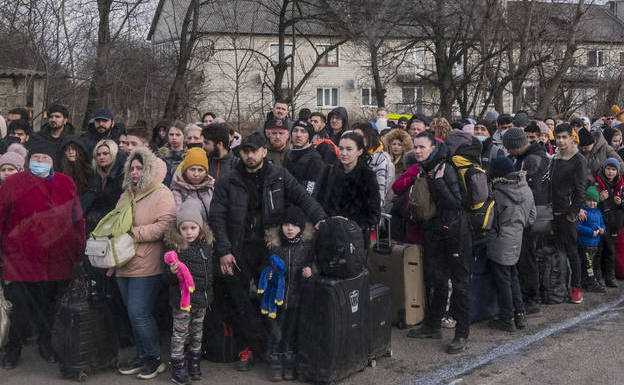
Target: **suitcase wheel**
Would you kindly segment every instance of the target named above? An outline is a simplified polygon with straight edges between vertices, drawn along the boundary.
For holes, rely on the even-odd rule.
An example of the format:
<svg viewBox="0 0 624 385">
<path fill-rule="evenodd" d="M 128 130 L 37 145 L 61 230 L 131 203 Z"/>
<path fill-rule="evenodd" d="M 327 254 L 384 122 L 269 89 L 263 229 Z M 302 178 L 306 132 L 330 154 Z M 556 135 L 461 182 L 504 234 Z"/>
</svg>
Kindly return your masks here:
<svg viewBox="0 0 624 385">
<path fill-rule="evenodd" d="M 386 354 L 385 356 L 388 357 L 392 357 L 393 355 L 393 354 L 392 350 L 389 350 Z"/>
<path fill-rule="evenodd" d="M 373 368 L 376 367 L 377 364 L 375 359 L 372 359 L 371 361 L 370 359 L 369 366 Z"/>
<path fill-rule="evenodd" d="M 86 382 L 88 378 L 88 374 L 83 371 L 82 371 L 78 374 L 77 379 L 80 382 Z"/>
</svg>

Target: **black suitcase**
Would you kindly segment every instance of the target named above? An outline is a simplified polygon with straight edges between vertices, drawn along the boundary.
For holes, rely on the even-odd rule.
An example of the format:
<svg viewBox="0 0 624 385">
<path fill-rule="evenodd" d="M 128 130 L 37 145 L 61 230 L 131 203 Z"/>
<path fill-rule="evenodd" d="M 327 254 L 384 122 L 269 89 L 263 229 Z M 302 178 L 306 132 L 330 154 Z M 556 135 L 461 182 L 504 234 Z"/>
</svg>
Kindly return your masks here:
<svg viewBox="0 0 624 385">
<path fill-rule="evenodd" d="M 300 309 L 300 319 L 305 320 L 305 327 L 299 328 L 297 345 L 298 349 L 297 371 L 300 379 L 317 383 L 334 383 L 354 373 L 362 370 L 367 366 L 369 359 L 369 341 L 370 327 L 368 318 L 369 312 L 369 272 L 365 270 L 355 277 L 347 279 L 335 279 L 319 277 L 303 282 Z"/>
<path fill-rule="evenodd" d="M 58 357 L 61 375 L 66 378 L 73 378 L 80 381 L 85 381 L 89 375 L 97 371 L 114 367 L 117 361 L 118 347 L 118 339 L 109 309 L 103 297 L 91 294 L 88 286 L 83 275 L 74 279 L 59 301 L 53 328 L 52 340 L 54 349 Z"/>
<path fill-rule="evenodd" d="M 391 292 L 389 287 L 382 284 L 370 285 L 370 300 L 369 311 L 370 333 L 369 363 L 373 368 L 376 364 L 376 359 L 380 357 L 392 355 L 391 346 L 391 333 L 392 313 Z"/>
<path fill-rule="evenodd" d="M 331 217 L 320 222 L 319 229 L 315 243 L 315 253 L 317 258 L 319 269 L 322 275 L 335 278 L 349 278 L 357 276 L 366 267 L 367 251 L 365 247 L 363 232 L 356 222 L 342 218 L 336 217 Z"/>
</svg>

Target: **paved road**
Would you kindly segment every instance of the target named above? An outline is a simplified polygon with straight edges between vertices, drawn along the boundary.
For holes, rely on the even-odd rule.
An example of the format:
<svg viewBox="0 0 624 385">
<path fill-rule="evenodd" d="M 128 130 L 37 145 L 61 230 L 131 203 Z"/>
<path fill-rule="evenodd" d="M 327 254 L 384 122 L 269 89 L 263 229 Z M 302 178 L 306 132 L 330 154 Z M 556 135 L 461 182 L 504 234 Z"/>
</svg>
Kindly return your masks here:
<svg viewBox="0 0 624 385">
<path fill-rule="evenodd" d="M 444 330 L 444 341 L 410 339 L 405 337 L 406 330 L 393 329 L 393 357 L 379 359 L 376 367 L 367 369 L 348 378 L 343 383 L 356 385 L 399 384 L 449 384 L 613 384 L 624 383 L 624 314 L 624 290 L 611 290 L 605 294 L 587 294 L 582 305 L 567 304 L 544 306 L 541 314 L 529 318 L 529 326 L 525 331 L 512 334 L 489 330 L 484 323 L 475 325 L 471 328 L 470 349 L 459 356 L 450 356 L 444 353 L 445 346 L 452 338 L 453 330 Z M 28 346 L 17 369 L 10 371 L 0 371 L 0 384 L 12 385 L 67 384 L 72 382 L 60 379 L 57 366 L 45 363 L 40 359 L 34 346 Z M 215 364 L 204 361 L 201 366 L 205 376 L 202 383 L 237 384 L 266 384 L 266 367 L 259 362 L 249 373 L 240 373 L 232 370 L 229 364 Z M 89 378 L 88 383 L 100 385 L 119 384 L 137 384 L 142 382 L 131 377 L 123 377 L 110 371 L 97 374 Z M 167 372 L 149 383 L 166 383 L 170 380 Z M 122 358 L 129 357 L 133 352 L 126 350 L 121 353 Z"/>
</svg>

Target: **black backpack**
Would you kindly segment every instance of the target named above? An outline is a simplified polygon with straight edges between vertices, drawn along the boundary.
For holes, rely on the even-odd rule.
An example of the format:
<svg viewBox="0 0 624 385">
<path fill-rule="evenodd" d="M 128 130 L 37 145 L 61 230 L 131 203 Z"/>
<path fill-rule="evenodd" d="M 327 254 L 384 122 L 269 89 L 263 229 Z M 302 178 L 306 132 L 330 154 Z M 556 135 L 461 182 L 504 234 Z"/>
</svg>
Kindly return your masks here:
<svg viewBox="0 0 624 385">
<path fill-rule="evenodd" d="M 543 245 L 537 248 L 536 253 L 536 257 L 538 264 L 541 302 L 547 304 L 557 304 L 567 302 L 569 295 L 569 275 L 567 259 L 565 253 L 563 253 L 554 246 L 550 245 Z"/>
<path fill-rule="evenodd" d="M 331 217 L 321 221 L 315 242 L 315 251 L 320 271 L 322 275 L 335 278 L 349 278 L 358 275 L 366 265 L 366 251 L 364 245 L 363 233 L 360 227 L 353 221 L 337 217 Z"/>
</svg>

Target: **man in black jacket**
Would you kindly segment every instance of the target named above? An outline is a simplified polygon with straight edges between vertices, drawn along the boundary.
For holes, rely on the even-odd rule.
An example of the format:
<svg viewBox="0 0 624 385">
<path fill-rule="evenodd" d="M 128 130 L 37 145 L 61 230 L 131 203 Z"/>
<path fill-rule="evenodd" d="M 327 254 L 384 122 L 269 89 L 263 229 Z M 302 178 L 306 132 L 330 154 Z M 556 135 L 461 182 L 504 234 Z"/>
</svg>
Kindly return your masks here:
<svg viewBox="0 0 624 385">
<path fill-rule="evenodd" d="M 90 121 L 85 133 L 81 137 L 87 147 L 90 155 L 98 142 L 103 139 L 112 139 L 115 143 L 119 144 L 119 139 L 120 135 L 126 132 L 125 125 L 114 121 L 113 113 L 108 108 L 102 108 L 96 111 L 92 124 Z"/>
<path fill-rule="evenodd" d="M 449 160 L 449 149 L 445 144 L 436 140 L 432 133 L 426 131 L 416 135 L 414 153 L 419 165 L 427 175 L 430 194 L 436 204 L 436 215 L 425 224 L 424 264 L 426 277 L 427 295 L 432 291 L 429 309 L 425 314 L 424 326 L 410 330 L 407 337 L 441 339 L 441 319 L 445 312 L 448 294 L 448 280 L 451 279 L 453 288 L 451 300 L 456 321 L 455 336 L 446 352 L 450 354 L 460 353 L 466 349 L 469 329 L 471 302 L 470 293 L 470 267 L 472 256 L 472 237 L 466 209 L 463 204 L 459 175 Z"/>
<path fill-rule="evenodd" d="M 311 196 L 318 187 L 317 184 L 323 173 L 325 166 L 320 154 L 317 150 L 311 143 L 311 139 L 314 134 L 314 129 L 312 125 L 304 120 L 295 122 L 291 131 L 291 147 L 286 154 L 282 165 L 289 171 L 306 190 Z"/>
<path fill-rule="evenodd" d="M 203 148 L 207 153 L 209 161 L 209 174 L 217 181 L 221 178 L 228 175 L 239 161 L 240 159 L 233 154 L 230 150 L 229 139 L 229 127 L 224 123 L 214 123 L 203 128 L 204 145 Z"/>
<path fill-rule="evenodd" d="M 571 282 L 572 289 L 571 302 L 576 303 L 581 303 L 583 299 L 583 294 L 581 290 L 581 264 L 578 252 L 577 223 L 579 219 L 583 219 L 584 213 L 581 208 L 585 197 L 585 185 L 587 170 L 587 162 L 573 141 L 572 128 L 569 124 L 563 123 L 555 127 L 555 136 L 558 150 L 553 160 L 550 190 L 552 198 L 552 205 L 554 217 L 553 230 L 561 250 L 566 252 L 572 273 Z"/>
<path fill-rule="evenodd" d="M 262 268 L 267 261 L 268 253 L 264 238 L 266 229 L 280 224 L 287 207 L 291 204 L 300 207 L 311 221 L 316 224 L 327 216 L 322 208 L 305 190 L 287 170 L 265 161 L 267 151 L 264 145 L 266 140 L 258 133 L 254 133 L 243 140 L 240 151 L 241 161 L 235 166 L 230 174 L 220 179 L 216 185 L 210 209 L 209 221 L 215 237 L 214 249 L 216 257 L 220 257 L 220 269 L 230 294 L 235 314 L 234 327 L 237 332 L 242 334 L 240 342 L 246 347 L 240 352 L 239 370 L 249 370 L 254 358 L 248 347 L 261 328 L 255 314 L 259 312 L 251 303 L 249 297 L 250 280 L 256 281 Z"/>
<path fill-rule="evenodd" d="M 48 120 L 47 123 L 43 125 L 39 134 L 41 138 L 42 138 L 53 144 L 57 150 L 61 150 L 61 145 L 64 141 L 66 136 L 73 134 L 74 128 L 68 121 L 69 112 L 68 112 L 67 108 L 61 105 L 53 105 L 47 109 Z"/>
</svg>

